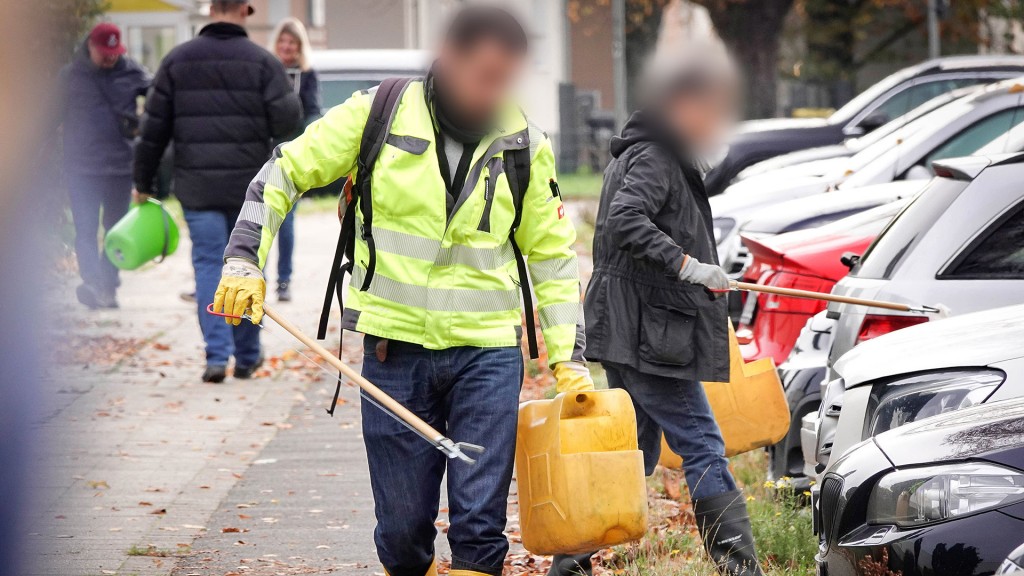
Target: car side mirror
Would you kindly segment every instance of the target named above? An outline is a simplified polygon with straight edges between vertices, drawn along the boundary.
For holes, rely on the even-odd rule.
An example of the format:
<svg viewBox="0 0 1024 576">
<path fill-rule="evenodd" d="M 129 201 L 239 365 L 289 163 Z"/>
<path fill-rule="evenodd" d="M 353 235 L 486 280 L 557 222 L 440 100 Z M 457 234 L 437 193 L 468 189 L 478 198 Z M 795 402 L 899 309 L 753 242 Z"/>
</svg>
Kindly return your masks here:
<svg viewBox="0 0 1024 576">
<path fill-rule="evenodd" d="M 928 167 L 921 165 L 916 165 L 908 169 L 905 176 L 904 180 L 924 180 L 931 179 L 934 175 L 932 171 Z"/>
<path fill-rule="evenodd" d="M 866 133 L 874 130 L 882 126 L 890 121 L 889 115 L 880 111 L 875 111 L 863 119 L 859 124 L 859 125 Z"/>
<path fill-rule="evenodd" d="M 841 263 L 851 270 L 859 263 L 861 259 L 861 255 L 850 252 L 846 252 L 841 255 L 840 260 Z"/>
</svg>

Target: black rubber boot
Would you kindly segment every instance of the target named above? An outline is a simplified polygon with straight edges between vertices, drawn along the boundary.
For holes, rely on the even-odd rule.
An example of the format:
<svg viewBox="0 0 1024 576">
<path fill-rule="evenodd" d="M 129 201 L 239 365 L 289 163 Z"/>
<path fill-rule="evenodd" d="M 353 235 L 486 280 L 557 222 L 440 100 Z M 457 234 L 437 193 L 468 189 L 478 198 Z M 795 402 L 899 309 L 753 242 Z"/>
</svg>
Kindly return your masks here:
<svg viewBox="0 0 1024 576">
<path fill-rule="evenodd" d="M 548 572 L 548 576 L 593 576 L 593 570 L 591 558 L 594 552 L 575 555 L 555 555 L 552 560 L 552 564 Z"/>
<path fill-rule="evenodd" d="M 712 497 L 693 501 L 693 507 L 698 527 L 706 550 L 711 558 L 716 564 L 720 573 L 730 576 L 763 576 L 757 557 L 750 519 L 747 510 L 743 493 L 738 490 Z"/>
</svg>

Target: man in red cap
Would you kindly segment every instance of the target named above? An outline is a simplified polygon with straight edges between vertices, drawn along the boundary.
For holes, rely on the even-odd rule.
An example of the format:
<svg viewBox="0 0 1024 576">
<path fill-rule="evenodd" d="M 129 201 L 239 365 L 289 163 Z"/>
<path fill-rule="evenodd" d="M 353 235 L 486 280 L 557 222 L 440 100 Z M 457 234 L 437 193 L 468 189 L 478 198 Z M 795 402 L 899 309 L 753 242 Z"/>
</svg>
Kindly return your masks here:
<svg viewBox="0 0 1024 576">
<path fill-rule="evenodd" d="M 62 72 L 63 101 L 62 112 L 64 167 L 76 233 L 76 250 L 82 284 L 77 290 L 78 301 L 92 309 L 117 307 L 116 289 L 119 284 L 118 273 L 96 244 L 101 210 L 103 229 L 108 229 L 124 216 L 129 207 L 132 187 L 132 142 L 138 134 L 139 120 L 137 99 L 146 93 L 151 83 L 151 76 L 146 70 L 126 56 L 120 30 L 113 23 L 101 23 L 93 29 L 73 60 Z"/>
<path fill-rule="evenodd" d="M 90 58 L 98 68 L 111 69 L 115 67 L 127 50 L 122 42 L 120 29 L 114 23 L 100 23 L 90 32 L 88 43 Z"/>
</svg>

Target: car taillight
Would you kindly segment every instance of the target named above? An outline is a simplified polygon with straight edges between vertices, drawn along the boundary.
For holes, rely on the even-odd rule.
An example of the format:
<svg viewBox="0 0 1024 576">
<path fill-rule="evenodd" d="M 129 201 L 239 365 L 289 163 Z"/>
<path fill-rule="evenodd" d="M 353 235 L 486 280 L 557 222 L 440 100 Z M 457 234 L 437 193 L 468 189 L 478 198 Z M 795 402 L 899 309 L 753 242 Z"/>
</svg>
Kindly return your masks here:
<svg viewBox="0 0 1024 576">
<path fill-rule="evenodd" d="M 769 286 L 802 290 L 825 293 L 829 293 L 834 285 L 832 281 L 818 277 L 792 273 L 793 272 L 780 271 L 768 277 L 766 281 L 758 282 Z M 774 312 L 801 314 L 811 316 L 824 309 L 826 303 L 816 300 L 804 299 L 775 295 L 762 296 L 762 310 Z"/>
<path fill-rule="evenodd" d="M 857 344 L 870 340 L 901 329 L 920 324 L 928 321 L 928 317 L 916 316 L 909 316 L 887 315 L 868 314 L 866 315 L 857 338 Z"/>
</svg>

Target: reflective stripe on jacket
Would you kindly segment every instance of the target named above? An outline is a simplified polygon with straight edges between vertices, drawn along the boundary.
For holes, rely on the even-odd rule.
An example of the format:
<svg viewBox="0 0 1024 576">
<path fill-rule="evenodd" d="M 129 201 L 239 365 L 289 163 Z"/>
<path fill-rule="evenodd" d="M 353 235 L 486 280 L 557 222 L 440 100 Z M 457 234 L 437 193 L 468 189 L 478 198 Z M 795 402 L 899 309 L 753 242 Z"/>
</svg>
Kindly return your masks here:
<svg viewBox="0 0 1024 576">
<path fill-rule="evenodd" d="M 494 132 L 483 139 L 475 151 L 464 188 L 458 194 L 451 216 L 446 213 L 446 189 L 438 162 L 433 121 L 425 99 L 423 81 L 413 81 L 403 95 L 372 176 L 373 236 L 376 248 L 376 267 L 367 291 L 361 291 L 369 251 L 362 237 L 361 211 L 357 211 L 355 264 L 344 315 L 344 328 L 381 337 L 419 344 L 431 350 L 460 346 L 498 347 L 519 345 L 522 319 L 518 276 L 509 234 L 515 215 L 512 193 L 504 171 L 504 151 L 529 147 L 532 155 L 530 184 L 524 196 L 521 224 L 515 234 L 516 242 L 527 258 L 550 364 L 582 357 L 584 343 L 577 258 L 572 248 L 577 235 L 550 183 L 555 177 L 554 157 L 550 142 L 516 107 L 508 107 Z M 281 146 L 249 187 L 246 201 L 225 255 L 239 257 L 264 265 L 276 232 L 300 194 L 355 173 L 362 133 L 373 99 L 373 91 L 357 93 L 310 126 L 300 138 Z"/>
</svg>

